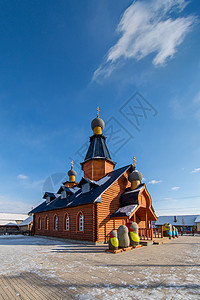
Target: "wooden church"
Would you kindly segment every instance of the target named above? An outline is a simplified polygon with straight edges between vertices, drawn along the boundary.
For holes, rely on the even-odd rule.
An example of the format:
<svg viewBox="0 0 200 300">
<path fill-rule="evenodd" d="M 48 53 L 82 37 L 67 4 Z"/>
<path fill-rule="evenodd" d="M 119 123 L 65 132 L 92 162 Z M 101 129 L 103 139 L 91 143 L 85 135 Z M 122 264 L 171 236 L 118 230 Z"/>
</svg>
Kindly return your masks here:
<svg viewBox="0 0 200 300">
<path fill-rule="evenodd" d="M 157 218 L 153 209 L 151 198 L 144 183 L 142 183 L 142 174 L 136 168 L 134 158 L 134 165 L 130 164 L 115 170 L 116 163 L 112 160 L 106 144 L 106 137 L 101 133 L 105 126 L 103 120 L 99 116 L 99 111 L 97 111 L 97 116 L 91 123 L 93 134 L 90 138 L 90 144 L 84 160 L 81 164 L 83 172 L 83 176 L 79 183 L 75 181 L 76 174 L 72 163 L 71 170 L 68 172 L 69 180 L 63 183 L 57 193 L 46 192 L 44 195 L 44 202 L 28 213 L 33 214 L 34 234 L 36 235 L 56 237 L 98 243 L 106 242 L 109 234 L 111 230 L 116 229 L 123 224 L 128 226 L 131 221 L 138 222 L 140 237 L 144 239 L 153 239 L 152 221 L 156 221 Z"/>
</svg>

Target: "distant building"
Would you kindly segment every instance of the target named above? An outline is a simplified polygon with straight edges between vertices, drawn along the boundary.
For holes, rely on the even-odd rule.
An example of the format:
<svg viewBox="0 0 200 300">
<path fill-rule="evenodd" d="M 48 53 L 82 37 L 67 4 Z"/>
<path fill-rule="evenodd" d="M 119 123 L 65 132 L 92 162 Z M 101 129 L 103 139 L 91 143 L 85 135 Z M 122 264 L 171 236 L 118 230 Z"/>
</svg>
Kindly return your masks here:
<svg viewBox="0 0 200 300">
<path fill-rule="evenodd" d="M 200 232 L 200 215 L 196 218 L 195 222 L 197 225 L 197 231 Z"/>
<path fill-rule="evenodd" d="M 181 230 L 181 228 L 184 228 L 185 231 L 192 231 L 192 228 L 196 227 L 197 231 L 200 231 L 200 215 L 179 215 L 177 216 L 159 216 L 156 222 L 155 221 L 155 225 L 160 226 L 166 223 L 169 223 L 174 226 Z"/>
<path fill-rule="evenodd" d="M 18 225 L 19 231 L 23 234 L 25 233 L 30 234 L 32 233 L 33 223 L 33 216 L 30 216 L 27 218 Z"/>
<path fill-rule="evenodd" d="M 18 225 L 29 216 L 25 214 L 21 214 L 5 213 L 0 213 L 0 234 L 15 234 L 19 233 L 19 229 Z"/>
<path fill-rule="evenodd" d="M 60 237 L 68 239 L 81 240 L 92 242 L 106 242 L 109 234 L 111 230 L 116 229 L 123 224 L 128 225 L 131 221 L 138 222 L 139 230 L 143 238 L 149 238 L 153 239 L 153 232 L 152 221 L 157 220 L 152 204 L 151 198 L 144 183 L 142 183 L 142 174 L 136 170 L 135 159 L 134 160 L 134 165 L 130 164 L 115 170 L 114 169 L 116 164 L 112 159 L 106 144 L 106 138 L 102 133 L 104 126 L 104 121 L 99 118 L 99 112 L 91 124 L 93 134 L 90 138 L 90 144 L 84 160 L 81 164 L 84 176 L 78 184 L 75 179 L 76 173 L 73 169 L 73 163 L 69 172 L 69 180 L 63 183 L 57 193 L 52 193 L 46 192 L 44 196 L 45 201 L 31 211 L 30 214 L 34 214 L 33 222 L 34 230 L 34 234 L 39 235 Z"/>
</svg>

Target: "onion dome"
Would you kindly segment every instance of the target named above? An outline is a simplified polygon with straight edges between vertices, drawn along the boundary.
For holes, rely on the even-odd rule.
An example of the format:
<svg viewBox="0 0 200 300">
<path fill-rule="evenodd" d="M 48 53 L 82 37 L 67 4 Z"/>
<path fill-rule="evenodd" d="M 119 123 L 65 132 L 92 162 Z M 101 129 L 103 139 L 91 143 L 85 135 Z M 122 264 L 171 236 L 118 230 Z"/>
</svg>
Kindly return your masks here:
<svg viewBox="0 0 200 300">
<path fill-rule="evenodd" d="M 101 127 L 102 131 L 103 130 L 105 126 L 104 122 L 101 118 L 97 117 L 96 118 L 92 120 L 91 125 L 92 130 L 94 130 L 95 127 Z"/>
<path fill-rule="evenodd" d="M 77 174 L 75 170 L 73 170 L 73 166 L 72 165 L 71 170 L 68 171 L 68 176 L 76 176 Z"/>
<path fill-rule="evenodd" d="M 97 107 L 97 116 L 96 118 L 92 120 L 91 124 L 91 128 L 92 128 L 94 134 L 102 134 L 102 130 L 103 130 L 105 126 L 104 121 L 100 118 L 99 117 L 99 107 Z"/>
<path fill-rule="evenodd" d="M 129 174 L 128 179 L 130 182 L 135 181 L 140 181 L 141 182 L 143 177 L 142 173 L 135 169 L 132 173 Z"/>
<path fill-rule="evenodd" d="M 77 174 L 75 170 L 73 170 L 73 164 L 74 164 L 72 160 L 71 165 L 71 170 L 68 171 L 69 181 L 75 182 L 73 181 L 75 181 L 75 177 Z"/>
<path fill-rule="evenodd" d="M 131 183 L 131 189 L 134 190 L 141 182 L 143 177 L 142 173 L 137 170 L 136 169 L 136 163 L 135 165 L 136 160 L 134 156 L 133 161 L 134 161 L 134 165 L 132 173 L 129 174 L 128 179 Z"/>
</svg>

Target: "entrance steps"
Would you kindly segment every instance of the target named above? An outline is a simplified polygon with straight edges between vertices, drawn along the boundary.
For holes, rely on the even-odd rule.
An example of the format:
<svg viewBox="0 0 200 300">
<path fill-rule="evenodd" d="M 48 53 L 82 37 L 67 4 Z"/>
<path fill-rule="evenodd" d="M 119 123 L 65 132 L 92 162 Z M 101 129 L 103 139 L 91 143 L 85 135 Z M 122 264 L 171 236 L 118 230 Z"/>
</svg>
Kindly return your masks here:
<svg viewBox="0 0 200 300">
<path fill-rule="evenodd" d="M 156 238 L 153 240 L 153 244 L 159 245 L 165 243 L 169 242 L 171 240 L 167 237 L 162 237 L 164 238 Z"/>
<path fill-rule="evenodd" d="M 167 237 L 162 237 L 164 238 L 155 238 L 152 240 L 140 240 L 140 244 L 144 246 L 149 246 L 155 244 L 155 245 L 159 245 L 170 241 L 171 240 Z"/>
</svg>

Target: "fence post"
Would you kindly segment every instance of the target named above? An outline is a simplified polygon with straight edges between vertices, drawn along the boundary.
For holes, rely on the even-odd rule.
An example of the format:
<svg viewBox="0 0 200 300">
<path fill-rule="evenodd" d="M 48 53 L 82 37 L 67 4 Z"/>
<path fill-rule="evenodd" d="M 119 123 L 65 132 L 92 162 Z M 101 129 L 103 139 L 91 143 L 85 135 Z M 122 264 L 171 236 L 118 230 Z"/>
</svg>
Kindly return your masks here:
<svg viewBox="0 0 200 300">
<path fill-rule="evenodd" d="M 161 226 L 161 238 L 163 238 L 163 226 Z"/>
</svg>

